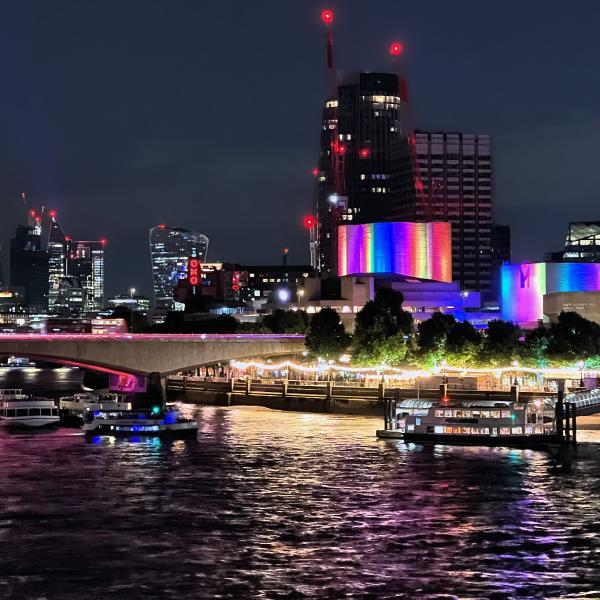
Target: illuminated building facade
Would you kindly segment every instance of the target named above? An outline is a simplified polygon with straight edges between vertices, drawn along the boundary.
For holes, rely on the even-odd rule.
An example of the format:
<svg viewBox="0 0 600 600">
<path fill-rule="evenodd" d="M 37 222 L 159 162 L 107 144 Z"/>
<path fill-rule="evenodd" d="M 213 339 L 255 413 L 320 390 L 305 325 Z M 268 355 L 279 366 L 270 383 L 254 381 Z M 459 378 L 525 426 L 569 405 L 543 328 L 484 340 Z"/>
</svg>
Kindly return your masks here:
<svg viewBox="0 0 600 600">
<path fill-rule="evenodd" d="M 56 211 L 50 211 L 50 224 L 48 232 L 47 244 L 49 281 L 49 290 L 48 303 L 49 311 L 53 313 L 58 296 L 61 279 L 66 276 L 67 241 L 64 233 L 56 218 L 57 216 Z"/>
<path fill-rule="evenodd" d="M 527 263 L 502 265 L 500 273 L 500 298 L 502 318 L 511 321 L 527 326 L 535 326 L 544 316 L 544 295 L 560 292 L 600 292 L 600 263 L 574 263 Z"/>
<path fill-rule="evenodd" d="M 492 289 L 492 223 L 493 189 L 491 143 L 489 135 L 471 135 L 459 133 L 415 131 L 415 136 L 418 167 L 423 189 L 421 193 L 416 193 L 412 178 L 406 176 L 406 171 L 401 170 L 392 184 L 397 193 L 392 194 L 391 218 L 398 220 L 421 221 L 449 221 L 452 225 L 452 249 L 453 281 L 458 282 L 462 290 L 480 290 L 486 292 Z"/>
<path fill-rule="evenodd" d="M 406 145 L 406 136 L 402 133 L 398 75 L 386 73 L 354 73 L 344 78 L 337 87 L 336 95 L 326 101 L 322 114 L 319 163 L 315 173 L 317 181 L 316 205 L 317 227 L 314 243 L 311 244 L 311 254 L 316 262 L 313 266 L 325 273 L 333 273 L 336 267 L 335 250 L 335 235 L 337 225 L 349 221 L 364 223 L 388 219 L 393 192 L 391 181 L 399 176 L 402 152 Z"/>
<path fill-rule="evenodd" d="M 395 274 L 429 280 L 452 282 L 452 266 L 451 225 L 446 222 L 421 223 L 405 222 L 381 222 L 367 224 L 343 225 L 338 228 L 338 275 L 379 274 Z"/>
<path fill-rule="evenodd" d="M 104 257 L 106 241 L 102 239 L 97 241 L 77 241 L 67 240 L 67 264 L 66 269 L 68 277 L 74 277 L 79 280 L 85 296 L 83 310 L 86 314 L 98 312 L 104 307 Z"/>
<path fill-rule="evenodd" d="M 24 293 L 24 305 L 29 313 L 44 313 L 48 310 L 49 276 L 49 257 L 42 244 L 41 217 L 32 210 L 28 214 L 28 226 L 18 226 L 15 238 L 11 239 L 10 254 L 10 277 L 11 287 L 23 288 Z"/>
<path fill-rule="evenodd" d="M 153 279 L 154 305 L 157 309 L 170 310 L 176 308 L 173 293 L 180 279 L 186 279 L 188 262 L 189 258 L 198 258 L 202 264 L 206 261 L 209 240 L 206 235 L 186 229 L 168 227 L 164 225 L 159 225 L 150 229 L 149 238 Z"/>
<path fill-rule="evenodd" d="M 549 254 L 546 259 L 559 262 L 600 262 L 600 221 L 587 222 L 571 222 L 567 231 L 564 249 L 558 252 Z"/>
</svg>

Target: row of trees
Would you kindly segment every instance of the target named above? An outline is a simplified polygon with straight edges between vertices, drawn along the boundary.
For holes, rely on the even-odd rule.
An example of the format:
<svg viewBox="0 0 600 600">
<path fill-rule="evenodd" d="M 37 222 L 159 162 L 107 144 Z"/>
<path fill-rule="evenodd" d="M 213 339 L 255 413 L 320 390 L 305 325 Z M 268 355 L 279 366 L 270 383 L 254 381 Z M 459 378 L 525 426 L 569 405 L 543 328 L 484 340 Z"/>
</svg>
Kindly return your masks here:
<svg viewBox="0 0 600 600">
<path fill-rule="evenodd" d="M 306 347 L 313 357 L 335 360 L 350 350 L 356 363 L 367 366 L 409 364 L 424 367 L 431 367 L 444 361 L 450 366 L 463 367 L 478 365 L 505 366 L 515 360 L 526 366 L 560 366 L 583 360 L 589 368 L 600 367 L 600 326 L 572 312 L 561 313 L 557 322 L 547 326 L 525 331 L 512 323 L 499 320 L 491 322 L 484 336 L 469 323 L 456 321 L 452 315 L 436 313 L 429 319 L 421 322 L 415 327 L 411 313 L 402 309 L 403 295 L 390 289 L 383 289 L 356 314 L 355 330 L 352 336 L 347 333 L 336 310 L 325 308 L 310 317 L 303 311 L 289 311 L 278 309 L 257 323 L 241 323 L 233 317 L 225 316 L 199 321 L 185 321 L 183 313 L 170 313 L 167 321 L 159 325 L 148 326 L 140 315 L 121 308 L 116 310 L 114 316 L 125 317 L 133 331 L 181 333 L 288 333 L 306 334 Z"/>
<path fill-rule="evenodd" d="M 355 362 L 364 365 L 387 365 L 410 364 L 428 368 L 445 361 L 449 366 L 468 367 L 479 365 L 504 366 L 516 360 L 524 366 L 560 366 L 583 360 L 588 368 L 600 367 L 600 325 L 590 321 L 573 312 L 562 312 L 556 323 L 525 331 L 512 323 L 499 320 L 490 322 L 485 336 L 467 322 L 459 322 L 451 315 L 436 312 L 430 319 L 420 322 L 415 329 L 412 315 L 402 308 L 403 296 L 389 289 L 379 290 L 374 300 L 368 302 L 356 316 L 355 330 L 352 338 L 346 333 L 337 313 L 331 309 L 323 309 L 310 319 L 306 337 L 307 348 L 313 356 L 328 359 L 336 359 L 347 350 L 352 352 Z"/>
</svg>

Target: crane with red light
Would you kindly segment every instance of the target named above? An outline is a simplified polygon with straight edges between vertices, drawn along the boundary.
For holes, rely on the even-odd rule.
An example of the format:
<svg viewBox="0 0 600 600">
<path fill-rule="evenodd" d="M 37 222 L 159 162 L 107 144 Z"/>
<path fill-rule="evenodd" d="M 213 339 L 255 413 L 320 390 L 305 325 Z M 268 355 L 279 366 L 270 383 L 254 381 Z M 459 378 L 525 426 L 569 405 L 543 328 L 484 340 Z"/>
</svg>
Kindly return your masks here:
<svg viewBox="0 0 600 600">
<path fill-rule="evenodd" d="M 398 78 L 399 94 L 401 103 L 400 110 L 402 127 L 406 135 L 408 149 L 414 184 L 415 193 L 417 197 L 417 201 L 421 206 L 426 207 L 428 212 L 427 219 L 431 218 L 430 212 L 431 208 L 430 203 L 426 201 L 424 194 L 424 187 L 420 172 L 416 146 L 416 136 L 414 130 L 412 115 L 409 101 L 407 80 L 402 68 L 400 58 L 404 50 L 403 45 L 399 42 L 395 41 L 390 44 L 389 52 L 395 65 Z"/>
</svg>

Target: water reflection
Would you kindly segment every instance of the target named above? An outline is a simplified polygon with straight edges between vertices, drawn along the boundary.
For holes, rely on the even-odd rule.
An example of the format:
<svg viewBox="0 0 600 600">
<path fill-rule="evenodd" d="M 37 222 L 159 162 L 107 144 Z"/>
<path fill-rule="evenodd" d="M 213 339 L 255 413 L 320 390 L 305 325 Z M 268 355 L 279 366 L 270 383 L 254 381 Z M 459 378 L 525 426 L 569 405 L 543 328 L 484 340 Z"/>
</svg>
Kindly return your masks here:
<svg viewBox="0 0 600 600">
<path fill-rule="evenodd" d="M 557 477 L 549 473 L 550 459 L 545 453 L 523 450 L 418 446 L 374 439 L 377 419 L 270 411 L 262 408 L 199 408 L 199 440 L 172 441 L 101 438 L 97 445 L 62 429 L 42 436 L 14 437 L 0 431 L 0 496 L 5 509 L 0 521 L 0 597 L 67 597 L 130 598 L 229 598 L 448 597 L 558 597 L 578 593 L 597 594 L 596 562 L 600 552 L 598 447 L 581 446 L 571 472 Z"/>
</svg>

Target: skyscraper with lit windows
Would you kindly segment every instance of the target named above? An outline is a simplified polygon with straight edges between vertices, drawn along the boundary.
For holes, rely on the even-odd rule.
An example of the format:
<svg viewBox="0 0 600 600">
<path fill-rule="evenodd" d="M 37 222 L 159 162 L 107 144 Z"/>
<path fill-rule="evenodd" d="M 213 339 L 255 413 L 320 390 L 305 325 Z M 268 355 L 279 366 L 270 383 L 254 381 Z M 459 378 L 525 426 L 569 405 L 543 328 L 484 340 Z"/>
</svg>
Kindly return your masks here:
<svg viewBox="0 0 600 600">
<path fill-rule="evenodd" d="M 156 309 L 171 310 L 175 308 L 173 292 L 177 285 L 177 281 L 186 277 L 188 258 L 198 258 L 202 262 L 206 262 L 209 239 L 206 235 L 188 229 L 169 227 L 162 224 L 150 229 L 149 236 L 153 281 L 154 305 Z"/>
<path fill-rule="evenodd" d="M 339 224 L 375 222 L 388 219 L 395 190 L 390 183 L 398 178 L 407 161 L 406 137 L 401 120 L 401 105 L 398 75 L 389 73 L 354 73 L 343 78 L 337 87 L 335 97 L 328 98 L 323 109 L 321 125 L 319 167 L 315 172 L 317 179 L 316 210 L 318 231 L 315 267 L 325 274 L 335 272 L 335 229 Z"/>
<path fill-rule="evenodd" d="M 67 241 L 63 230 L 57 221 L 57 212 L 52 209 L 49 213 L 50 221 L 46 247 L 48 255 L 48 265 L 49 287 L 48 306 L 51 313 L 53 311 L 58 297 L 61 279 L 66 276 L 67 248 Z"/>
<path fill-rule="evenodd" d="M 88 314 L 100 311 L 104 306 L 104 259 L 106 240 L 102 239 L 95 241 L 79 241 L 67 240 L 67 260 L 66 269 L 68 277 L 73 277 L 79 280 L 84 293 L 84 301 L 83 312 Z"/>
<path fill-rule="evenodd" d="M 477 290 L 488 293 L 492 287 L 492 220 L 493 194 L 492 157 L 490 136 L 452 132 L 427 132 L 416 130 L 415 135 L 417 160 L 422 188 L 421 193 L 416 193 L 410 177 L 402 177 L 394 183 L 398 193 L 394 194 L 390 214 L 391 220 L 430 221 L 449 221 L 452 225 L 452 249 L 453 281 L 458 282 L 463 290 Z"/>
</svg>

